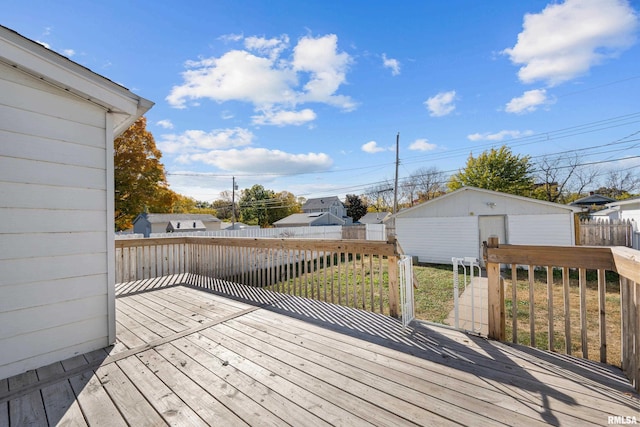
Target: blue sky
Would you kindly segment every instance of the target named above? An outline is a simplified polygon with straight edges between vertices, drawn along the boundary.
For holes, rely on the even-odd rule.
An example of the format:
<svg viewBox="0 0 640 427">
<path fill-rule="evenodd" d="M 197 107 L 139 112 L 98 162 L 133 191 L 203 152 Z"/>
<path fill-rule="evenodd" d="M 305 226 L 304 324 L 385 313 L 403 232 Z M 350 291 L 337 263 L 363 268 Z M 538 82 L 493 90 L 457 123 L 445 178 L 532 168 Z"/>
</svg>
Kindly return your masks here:
<svg viewBox="0 0 640 427">
<path fill-rule="evenodd" d="M 599 162 L 602 177 L 608 169 L 638 170 L 640 115 L 640 2 L 635 0 L 499 1 L 452 0 L 446 1 L 269 1 L 227 0 L 205 1 L 56 1 L 4 0 L 0 23 L 60 53 L 156 103 L 147 115 L 148 126 L 161 150 L 171 189 L 199 200 L 213 201 L 230 188 L 234 175 L 241 190 L 255 184 L 309 198 L 362 192 L 394 176 L 396 133 L 400 133 L 400 180 L 421 168 L 435 167 L 448 174 L 463 167 L 469 154 L 506 144 L 517 154 L 537 156 L 579 152 L 583 163 Z"/>
</svg>

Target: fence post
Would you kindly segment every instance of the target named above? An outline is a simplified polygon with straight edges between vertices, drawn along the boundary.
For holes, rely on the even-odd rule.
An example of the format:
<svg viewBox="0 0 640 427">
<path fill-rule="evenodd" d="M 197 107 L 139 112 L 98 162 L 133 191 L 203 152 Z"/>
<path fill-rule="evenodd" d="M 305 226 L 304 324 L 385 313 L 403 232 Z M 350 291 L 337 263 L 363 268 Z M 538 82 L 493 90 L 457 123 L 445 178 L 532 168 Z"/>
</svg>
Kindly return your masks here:
<svg viewBox="0 0 640 427">
<path fill-rule="evenodd" d="M 500 263 L 488 262 L 485 254 L 485 260 L 488 282 L 488 338 L 497 340 L 504 341 L 506 334 L 506 321 L 504 299 L 504 291 L 503 282 L 500 273 Z M 488 240 L 486 249 L 499 248 L 499 241 L 497 236 L 491 236 Z"/>
</svg>

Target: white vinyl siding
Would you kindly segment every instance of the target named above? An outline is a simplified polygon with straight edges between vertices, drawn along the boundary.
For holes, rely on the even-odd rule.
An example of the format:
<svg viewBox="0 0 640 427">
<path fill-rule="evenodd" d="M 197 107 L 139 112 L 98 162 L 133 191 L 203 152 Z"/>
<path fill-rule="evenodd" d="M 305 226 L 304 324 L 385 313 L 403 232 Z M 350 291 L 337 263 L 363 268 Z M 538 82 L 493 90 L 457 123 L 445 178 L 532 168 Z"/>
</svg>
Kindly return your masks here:
<svg viewBox="0 0 640 427">
<path fill-rule="evenodd" d="M 106 112 L 103 108 L 53 87 L 10 67 L 0 64 L 0 240 L 0 349 L 0 379 L 5 377 L 108 345 L 108 275 L 107 184 L 107 148 Z"/>
<path fill-rule="evenodd" d="M 518 245 L 536 245 L 565 246 L 574 244 L 572 232 L 573 228 L 571 220 L 572 216 L 567 214 L 553 214 L 549 215 L 508 215 L 509 244 Z"/>
<path fill-rule="evenodd" d="M 399 241 L 405 253 L 412 256 L 417 256 L 420 262 L 451 264 L 451 257 L 479 257 L 478 217 L 465 216 L 465 217 L 435 218 L 400 218 L 396 220 L 396 233 Z"/>
</svg>

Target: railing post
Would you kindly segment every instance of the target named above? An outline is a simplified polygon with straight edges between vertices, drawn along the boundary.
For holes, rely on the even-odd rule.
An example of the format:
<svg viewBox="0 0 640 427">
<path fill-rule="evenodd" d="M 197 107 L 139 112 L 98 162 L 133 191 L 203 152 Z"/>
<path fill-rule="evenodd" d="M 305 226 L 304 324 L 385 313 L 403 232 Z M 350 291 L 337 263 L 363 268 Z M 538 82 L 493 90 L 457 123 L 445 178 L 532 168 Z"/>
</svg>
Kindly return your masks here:
<svg viewBox="0 0 640 427">
<path fill-rule="evenodd" d="M 399 318 L 399 301 L 400 297 L 399 292 L 399 286 L 398 255 L 388 257 L 388 270 L 389 292 L 389 303 L 390 317 Z M 389 236 L 388 243 L 395 245 L 395 253 L 398 254 L 398 244 L 396 236 Z"/>
<path fill-rule="evenodd" d="M 488 281 L 488 338 L 497 340 L 504 341 L 506 336 L 506 321 L 504 299 L 504 291 L 503 282 L 500 273 L 500 264 L 491 262 L 485 257 L 485 262 Z M 496 248 L 500 247 L 498 237 L 492 236 L 488 238 L 487 249 Z"/>
<path fill-rule="evenodd" d="M 388 256 L 388 270 L 389 292 L 389 302 L 390 316 L 395 318 L 399 318 L 399 297 L 398 256 Z"/>
</svg>

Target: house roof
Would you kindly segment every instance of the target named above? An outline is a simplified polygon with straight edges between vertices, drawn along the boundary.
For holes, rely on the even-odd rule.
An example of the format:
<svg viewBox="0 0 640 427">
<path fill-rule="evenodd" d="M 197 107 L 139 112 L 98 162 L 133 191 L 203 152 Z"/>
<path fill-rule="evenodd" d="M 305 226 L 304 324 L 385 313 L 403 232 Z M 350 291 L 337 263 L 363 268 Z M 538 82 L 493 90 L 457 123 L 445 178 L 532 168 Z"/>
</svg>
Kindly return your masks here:
<svg viewBox="0 0 640 427">
<path fill-rule="evenodd" d="M 591 194 L 591 195 L 578 199 L 569 204 L 572 205 L 580 205 L 584 206 L 599 205 L 604 205 L 611 202 L 615 202 L 615 199 L 605 196 L 597 194 Z"/>
<path fill-rule="evenodd" d="M 168 223 L 172 221 L 191 221 L 195 220 L 200 221 L 203 223 L 220 222 L 221 220 L 210 214 L 168 214 L 148 213 L 144 213 L 137 216 L 133 222 L 136 223 L 140 218 L 145 218 L 151 223 Z"/>
<path fill-rule="evenodd" d="M 384 222 L 391 217 L 392 214 L 389 212 L 369 212 L 359 219 L 358 222 L 362 224 L 380 224 Z"/>
<path fill-rule="evenodd" d="M 633 197 L 627 199 L 621 200 L 617 200 L 613 202 L 606 204 L 607 207 L 623 206 L 627 205 L 636 204 L 640 204 L 640 197 Z"/>
<path fill-rule="evenodd" d="M 435 198 L 414 206 L 402 210 L 395 214 L 395 217 L 401 217 L 408 213 L 419 209 L 423 209 L 428 206 L 440 204 L 440 203 L 449 198 L 458 197 L 466 192 L 473 192 L 485 194 L 489 196 L 498 196 L 530 203 L 566 210 L 572 212 L 580 212 L 581 208 L 572 206 L 555 203 L 537 199 L 489 190 L 473 187 L 466 186 L 452 192 Z"/>
<path fill-rule="evenodd" d="M 337 202 L 341 204 L 342 203 L 337 196 L 331 196 L 329 197 L 317 198 L 309 199 L 303 204 L 302 209 L 305 210 L 314 210 L 327 209 L 333 204 Z"/>
<path fill-rule="evenodd" d="M 206 230 L 205 224 L 200 220 L 170 220 L 167 227 L 167 231 L 171 230 L 176 231 L 195 231 Z"/>
<path fill-rule="evenodd" d="M 346 221 L 328 212 L 317 212 L 315 213 L 300 213 L 292 214 L 278 221 L 274 222 L 274 225 L 295 226 L 308 226 L 312 224 L 322 218 L 329 216 L 331 221 L 337 224 L 344 225 Z"/>
<path fill-rule="evenodd" d="M 153 106 L 153 102 L 145 99 L 131 92 L 126 88 L 50 49 L 37 42 L 27 38 L 8 28 L 0 25 L 0 40 L 2 44 L 0 51 L 0 61 L 64 91 L 78 96 L 86 101 L 99 105 L 107 111 L 112 112 L 114 137 L 120 135 L 139 117 L 143 115 Z"/>
</svg>

